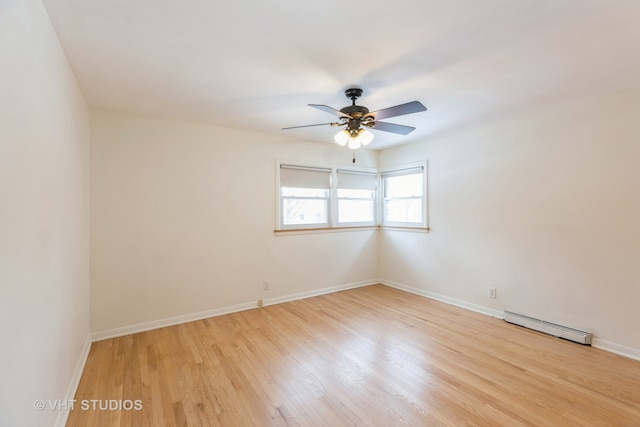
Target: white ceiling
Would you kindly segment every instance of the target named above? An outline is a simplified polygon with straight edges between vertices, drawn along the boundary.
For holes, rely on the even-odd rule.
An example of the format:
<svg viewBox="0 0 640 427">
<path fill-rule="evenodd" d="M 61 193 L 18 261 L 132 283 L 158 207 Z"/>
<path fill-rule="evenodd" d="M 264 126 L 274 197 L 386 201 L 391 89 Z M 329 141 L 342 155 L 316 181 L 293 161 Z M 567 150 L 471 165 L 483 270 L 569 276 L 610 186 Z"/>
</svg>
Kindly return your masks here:
<svg viewBox="0 0 640 427">
<path fill-rule="evenodd" d="M 419 99 L 429 111 L 385 120 L 418 128 L 406 137 L 378 131 L 371 148 L 380 148 L 423 139 L 442 131 L 500 115 L 531 109 L 562 100 L 640 86 L 640 0 L 397 0 L 393 1 L 359 0 L 246 0 L 236 1 L 188 0 L 43 0 L 60 40 L 90 106 L 102 109 L 144 114 L 260 131 L 280 136 L 330 143 L 336 130 L 328 126 L 282 131 L 282 127 L 330 122 L 333 116 L 307 106 L 308 103 L 326 104 L 338 109 L 350 103 L 342 91 L 356 85 L 365 91 L 358 104 L 376 110 Z"/>
</svg>

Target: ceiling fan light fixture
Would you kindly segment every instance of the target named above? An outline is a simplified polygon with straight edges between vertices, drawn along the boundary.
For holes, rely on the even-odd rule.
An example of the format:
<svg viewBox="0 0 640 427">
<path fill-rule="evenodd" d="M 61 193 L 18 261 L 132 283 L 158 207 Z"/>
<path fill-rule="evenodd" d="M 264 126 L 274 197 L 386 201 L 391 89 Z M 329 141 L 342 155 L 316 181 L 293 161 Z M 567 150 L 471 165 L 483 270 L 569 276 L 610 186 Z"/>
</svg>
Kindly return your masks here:
<svg viewBox="0 0 640 427">
<path fill-rule="evenodd" d="M 349 132 L 345 129 L 346 130 L 342 130 L 335 134 L 334 139 L 335 143 L 336 143 L 341 146 L 343 146 L 347 145 L 347 144 L 351 138 Z"/>
<path fill-rule="evenodd" d="M 368 130 L 361 130 L 357 138 L 363 146 L 365 146 L 371 143 L 374 138 L 374 134 Z"/>
<path fill-rule="evenodd" d="M 367 130 L 360 128 L 361 129 L 354 130 L 344 129 L 335 134 L 334 141 L 341 146 L 347 146 L 352 149 L 357 149 L 363 146 L 365 146 L 372 142 L 374 135 L 373 133 Z"/>
<path fill-rule="evenodd" d="M 359 139 L 357 138 L 349 138 L 348 144 L 348 148 L 353 149 L 357 149 L 361 147 L 361 143 Z"/>
</svg>

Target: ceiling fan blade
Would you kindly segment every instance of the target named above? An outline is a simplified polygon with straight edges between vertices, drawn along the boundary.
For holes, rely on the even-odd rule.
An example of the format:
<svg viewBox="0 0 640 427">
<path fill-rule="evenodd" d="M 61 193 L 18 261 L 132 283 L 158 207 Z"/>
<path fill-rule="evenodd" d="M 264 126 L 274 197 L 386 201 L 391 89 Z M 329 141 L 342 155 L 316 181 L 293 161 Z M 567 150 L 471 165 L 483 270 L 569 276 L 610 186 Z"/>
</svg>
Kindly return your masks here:
<svg viewBox="0 0 640 427">
<path fill-rule="evenodd" d="M 351 116 L 342 112 L 331 107 L 326 105 L 314 104 L 307 104 L 310 106 L 333 115 L 338 115 L 336 116 L 347 118 L 351 118 Z"/>
<path fill-rule="evenodd" d="M 391 123 L 375 121 L 375 122 L 372 128 L 376 130 L 398 134 L 406 135 L 416 129 L 413 127 L 402 125 Z"/>
<path fill-rule="evenodd" d="M 328 125 L 333 126 L 339 126 L 347 123 L 337 123 L 331 122 L 329 123 L 324 123 L 307 125 L 288 127 L 282 128 L 282 130 L 311 127 L 318 126 L 324 126 Z"/>
<path fill-rule="evenodd" d="M 387 108 L 375 111 L 368 113 L 372 116 L 377 120 L 409 114 L 427 110 L 425 106 L 418 101 L 414 101 L 408 103 L 402 104 Z"/>
</svg>

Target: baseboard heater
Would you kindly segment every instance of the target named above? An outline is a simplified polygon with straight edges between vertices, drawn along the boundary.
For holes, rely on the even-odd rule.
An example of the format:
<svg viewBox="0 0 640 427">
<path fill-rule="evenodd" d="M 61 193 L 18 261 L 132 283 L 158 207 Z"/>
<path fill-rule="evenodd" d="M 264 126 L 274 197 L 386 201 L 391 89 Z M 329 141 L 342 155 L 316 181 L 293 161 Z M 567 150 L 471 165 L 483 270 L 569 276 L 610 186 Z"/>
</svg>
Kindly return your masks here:
<svg viewBox="0 0 640 427">
<path fill-rule="evenodd" d="M 504 321 L 531 329 L 586 345 L 591 345 L 592 341 L 592 333 L 571 328 L 555 324 L 538 319 L 507 311 L 505 311 Z"/>
</svg>

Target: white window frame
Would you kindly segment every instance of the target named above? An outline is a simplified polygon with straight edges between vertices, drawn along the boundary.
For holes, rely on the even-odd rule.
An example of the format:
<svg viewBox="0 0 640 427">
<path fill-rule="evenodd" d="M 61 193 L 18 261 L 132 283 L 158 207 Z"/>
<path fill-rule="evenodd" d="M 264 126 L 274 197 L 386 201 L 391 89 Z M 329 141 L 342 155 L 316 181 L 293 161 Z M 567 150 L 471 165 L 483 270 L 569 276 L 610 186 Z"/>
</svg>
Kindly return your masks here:
<svg viewBox="0 0 640 427">
<path fill-rule="evenodd" d="M 276 204 L 277 208 L 276 217 L 276 231 L 307 230 L 339 230 L 340 228 L 375 227 L 378 225 L 379 213 L 379 175 L 377 169 L 357 167 L 333 167 L 322 165 L 310 165 L 306 162 L 292 162 L 276 161 Z M 301 224 L 289 224 L 285 225 L 283 222 L 283 207 L 284 199 L 281 190 L 281 168 L 297 168 L 305 170 L 330 171 L 331 175 L 330 180 L 330 188 L 328 200 L 328 210 L 327 223 Z M 375 176 L 376 184 L 376 188 L 373 193 L 373 204 L 374 208 L 373 217 L 373 221 L 367 222 L 338 223 L 338 216 L 337 176 L 338 171 L 357 174 L 371 174 Z"/>
<path fill-rule="evenodd" d="M 334 189 L 335 193 L 335 203 L 336 211 L 335 213 L 336 227 L 372 226 L 378 225 L 378 200 L 379 174 L 375 171 L 367 171 L 341 168 L 337 168 L 334 172 L 336 176 Z M 369 199 L 342 197 L 337 196 L 340 185 L 340 179 L 338 174 L 349 174 L 367 176 L 371 177 L 373 180 L 372 195 L 371 199 L 372 205 L 372 221 L 342 222 L 339 221 L 340 214 L 339 210 L 340 200 L 367 200 Z"/>
<path fill-rule="evenodd" d="M 386 168 L 380 172 L 379 197 L 379 205 L 381 224 L 384 227 L 423 228 L 428 229 L 428 207 L 427 202 L 428 198 L 427 185 L 427 162 L 419 162 Z M 422 172 L 422 197 L 414 197 L 422 200 L 420 204 L 421 210 L 421 222 L 410 222 L 388 221 L 385 216 L 385 177 L 408 175 L 417 172 Z"/>
<path fill-rule="evenodd" d="M 277 225 L 279 229 L 300 229 L 323 228 L 328 228 L 332 222 L 332 190 L 334 178 L 332 168 L 305 166 L 282 163 L 278 165 L 277 172 L 278 214 Z M 292 170 L 329 173 L 329 184 L 326 197 L 301 197 L 291 196 L 283 197 L 281 189 L 281 172 L 282 168 Z M 326 209 L 327 221 L 322 223 L 298 224 L 284 224 L 283 217 L 285 199 L 298 199 L 314 199 L 326 201 Z"/>
</svg>

